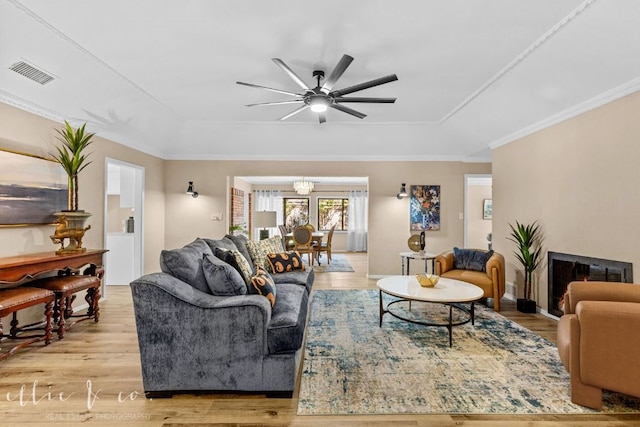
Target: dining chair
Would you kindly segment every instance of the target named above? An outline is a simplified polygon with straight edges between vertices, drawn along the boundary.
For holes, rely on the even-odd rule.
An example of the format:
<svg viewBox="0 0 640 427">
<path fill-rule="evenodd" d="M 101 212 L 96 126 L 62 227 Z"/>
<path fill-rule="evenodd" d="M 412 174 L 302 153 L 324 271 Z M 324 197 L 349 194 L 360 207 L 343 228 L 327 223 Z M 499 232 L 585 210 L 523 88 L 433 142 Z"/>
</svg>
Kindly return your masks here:
<svg viewBox="0 0 640 427">
<path fill-rule="evenodd" d="M 293 249 L 294 245 L 294 240 L 288 237 L 287 236 L 288 233 L 285 225 L 278 225 L 278 226 L 282 239 L 283 246 L 286 251 Z"/>
<path fill-rule="evenodd" d="M 305 226 L 299 226 L 294 229 L 293 234 L 294 246 L 294 250 L 302 254 L 307 253 L 308 257 L 308 264 L 313 266 L 313 260 L 315 257 L 316 248 L 314 246 L 312 242 L 312 232 L 309 227 Z"/>
<path fill-rule="evenodd" d="M 332 239 L 336 226 L 335 224 L 331 228 L 328 234 L 326 241 L 321 242 L 321 243 L 316 249 L 318 264 L 320 266 L 320 257 L 322 252 L 327 252 L 327 258 L 328 264 L 330 264 L 331 258 L 331 245 Z"/>
</svg>

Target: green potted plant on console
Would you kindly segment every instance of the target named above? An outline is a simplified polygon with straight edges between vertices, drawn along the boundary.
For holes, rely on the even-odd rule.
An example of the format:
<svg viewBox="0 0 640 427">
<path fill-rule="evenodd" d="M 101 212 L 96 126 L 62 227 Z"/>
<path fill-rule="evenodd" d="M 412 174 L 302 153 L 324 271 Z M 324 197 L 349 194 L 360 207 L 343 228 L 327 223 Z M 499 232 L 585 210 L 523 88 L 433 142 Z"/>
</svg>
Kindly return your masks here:
<svg viewBox="0 0 640 427">
<path fill-rule="evenodd" d="M 57 152 L 51 154 L 52 159 L 60 164 L 68 176 L 68 209 L 53 214 L 57 217 L 55 233 L 50 237 L 54 244 L 62 245 L 56 253 L 61 254 L 85 252 L 87 250 L 82 247 L 82 239 L 85 232 L 90 226 L 85 227 L 84 223 L 91 214 L 79 209 L 78 200 L 78 174 L 91 163 L 87 158 L 88 154 L 84 154 L 84 150 L 91 144 L 94 133 L 85 132 L 86 123 L 75 130 L 65 119 L 65 126 L 63 130 L 56 129 L 61 146 L 56 147 Z M 65 247 L 64 240 L 69 238 L 69 244 Z"/>
<path fill-rule="evenodd" d="M 522 265 L 524 270 L 524 298 L 517 298 L 517 310 L 524 313 L 536 313 L 536 301 L 531 299 L 533 280 L 533 275 L 542 260 L 542 237 L 540 227 L 537 221 L 527 225 L 521 224 L 517 221 L 515 227 L 510 224 L 511 232 L 509 239 L 516 244 L 515 256 Z"/>
</svg>

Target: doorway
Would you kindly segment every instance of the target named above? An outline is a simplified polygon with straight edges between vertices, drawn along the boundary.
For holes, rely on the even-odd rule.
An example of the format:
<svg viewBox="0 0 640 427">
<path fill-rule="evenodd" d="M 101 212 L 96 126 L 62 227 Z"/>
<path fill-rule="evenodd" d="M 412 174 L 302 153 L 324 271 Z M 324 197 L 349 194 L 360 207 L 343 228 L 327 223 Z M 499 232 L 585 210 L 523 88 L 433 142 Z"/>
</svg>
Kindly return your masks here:
<svg viewBox="0 0 640 427">
<path fill-rule="evenodd" d="M 143 217 L 144 167 L 113 159 L 105 158 L 105 207 L 104 222 L 106 256 L 105 285 L 127 285 L 136 278 L 141 276 L 144 269 L 143 262 L 143 238 L 144 230 Z"/>
<path fill-rule="evenodd" d="M 490 236 L 492 232 L 492 175 L 488 174 L 466 174 L 464 180 L 465 184 L 464 193 L 464 248 L 486 249 L 490 248 Z"/>
</svg>

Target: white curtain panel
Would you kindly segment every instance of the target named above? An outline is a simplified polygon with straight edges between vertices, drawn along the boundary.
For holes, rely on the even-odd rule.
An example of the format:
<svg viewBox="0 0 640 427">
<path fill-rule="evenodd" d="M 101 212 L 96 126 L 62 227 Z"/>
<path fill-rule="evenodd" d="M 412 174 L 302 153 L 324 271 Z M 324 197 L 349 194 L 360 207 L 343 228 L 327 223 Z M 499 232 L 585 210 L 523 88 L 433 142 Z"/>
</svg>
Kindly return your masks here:
<svg viewBox="0 0 640 427">
<path fill-rule="evenodd" d="M 367 251 L 368 211 L 368 196 L 367 191 L 361 190 L 353 190 L 349 192 L 348 219 L 347 251 Z"/>
<path fill-rule="evenodd" d="M 283 197 L 281 191 L 275 190 L 256 190 L 253 192 L 255 201 L 255 211 L 276 211 L 277 224 L 281 224 L 283 217 Z M 281 234 L 276 226 L 271 228 L 267 228 L 270 237 Z M 254 240 L 259 240 L 259 230 L 256 228 L 252 234 Z"/>
</svg>

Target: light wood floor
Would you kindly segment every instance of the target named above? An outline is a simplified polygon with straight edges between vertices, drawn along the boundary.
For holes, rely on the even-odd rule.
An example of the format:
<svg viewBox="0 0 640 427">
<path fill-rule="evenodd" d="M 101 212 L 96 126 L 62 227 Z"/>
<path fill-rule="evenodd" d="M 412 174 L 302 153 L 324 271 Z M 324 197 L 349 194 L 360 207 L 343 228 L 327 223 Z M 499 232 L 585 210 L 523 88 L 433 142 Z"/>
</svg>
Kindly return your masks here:
<svg viewBox="0 0 640 427">
<path fill-rule="evenodd" d="M 486 426 L 640 426 L 640 417 L 627 415 L 538 416 L 476 415 L 296 416 L 297 396 L 292 399 L 268 399 L 263 396 L 223 394 L 209 395 L 178 395 L 171 399 L 145 400 L 142 385 L 138 349 L 129 286 L 106 288 L 107 298 L 101 305 L 101 319 L 99 323 L 82 322 L 66 335 L 63 341 L 55 341 L 47 347 L 37 343 L 0 362 L 0 426 L 48 426 L 55 424 L 63 426 L 90 422 L 104 425 L 167 426 L 197 425 L 201 426 L 348 426 L 352 427 L 395 426 Z M 366 256 L 362 254 L 347 254 L 349 261 L 356 271 L 352 273 L 317 273 L 314 289 L 362 289 L 375 287 L 375 280 L 366 279 Z M 554 342 L 556 322 L 539 315 L 527 315 L 516 312 L 513 303 L 504 300 L 503 314 Z"/>
</svg>

